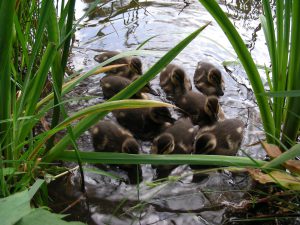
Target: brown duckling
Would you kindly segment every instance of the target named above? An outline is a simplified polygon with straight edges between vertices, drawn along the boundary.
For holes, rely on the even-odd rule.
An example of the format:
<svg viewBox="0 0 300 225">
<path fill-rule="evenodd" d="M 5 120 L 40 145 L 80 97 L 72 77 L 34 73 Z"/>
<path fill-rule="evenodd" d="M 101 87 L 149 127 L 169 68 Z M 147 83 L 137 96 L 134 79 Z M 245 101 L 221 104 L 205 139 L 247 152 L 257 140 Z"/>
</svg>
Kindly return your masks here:
<svg viewBox="0 0 300 225">
<path fill-rule="evenodd" d="M 227 155 L 231 156 L 235 155 L 240 147 L 243 138 L 244 124 L 241 120 L 237 119 L 224 119 L 226 120 L 216 122 L 214 125 L 205 127 L 200 130 L 197 134 L 195 138 L 194 149 L 196 154 L 202 154 L 223 155 Z"/>
<path fill-rule="evenodd" d="M 181 118 L 168 128 L 162 133 L 154 139 L 151 149 L 151 154 L 188 154 L 192 153 L 193 149 L 193 142 L 196 134 L 197 128 L 194 128 L 190 118 Z M 165 177 L 169 175 L 173 169 L 177 167 L 176 165 L 168 165 L 166 166 L 160 165 L 152 167 L 156 169 L 157 178 L 159 179 Z"/>
<path fill-rule="evenodd" d="M 118 75 L 132 80 L 134 76 L 138 75 L 142 75 L 142 63 L 140 59 L 136 57 L 122 57 L 108 64 L 109 65 L 123 64 L 127 64 L 127 66 L 125 66 L 113 69 L 107 72 L 107 74 L 114 75 Z M 113 51 L 107 51 L 94 57 L 94 60 L 100 63 L 104 62 L 108 59 L 113 57 L 119 54 L 121 52 Z"/>
<path fill-rule="evenodd" d="M 169 64 L 160 74 L 160 85 L 165 92 L 173 97 L 181 95 L 192 89 L 191 82 L 188 78 L 185 72 L 182 68 L 178 66 L 173 64 Z"/>
<path fill-rule="evenodd" d="M 194 74 L 194 84 L 197 89 L 204 94 L 208 96 L 212 95 L 219 96 L 223 96 L 224 94 L 224 83 L 221 72 L 213 65 L 209 63 L 205 62 L 199 62 L 197 66 L 197 68 Z"/>
<path fill-rule="evenodd" d="M 154 139 L 152 147 L 152 153 L 157 154 L 188 154 L 192 152 L 193 148 L 192 144 L 197 130 L 198 129 L 194 128 L 193 124 L 190 118 L 182 118 L 177 121 L 171 126 L 167 128 L 164 132 Z"/>
<path fill-rule="evenodd" d="M 183 95 L 176 98 L 175 100 L 175 104 L 184 111 L 185 114 L 191 118 L 194 124 L 198 124 L 200 126 L 212 124 L 218 120 L 219 118 L 220 107 L 219 105 L 218 98 L 214 96 L 207 96 L 203 94 L 198 92 L 188 91 L 187 93 Z"/>
<path fill-rule="evenodd" d="M 140 146 L 131 133 L 122 127 L 113 122 L 109 121 L 100 121 L 98 124 L 91 128 L 91 132 L 93 144 L 95 151 L 100 152 L 117 152 L 133 154 L 139 154 Z M 134 165 L 120 165 L 119 168 L 127 172 L 131 184 L 136 184 L 138 180 L 142 182 L 142 172 L 139 164 L 137 173 L 137 167 Z"/>
<path fill-rule="evenodd" d="M 128 109 L 121 110 L 117 110 L 113 111 L 113 113 L 120 124 L 131 131 L 135 137 L 145 140 L 150 140 L 165 129 L 175 121 L 171 116 L 169 109 L 165 107 L 154 107 L 152 108 Z"/>
<path fill-rule="evenodd" d="M 223 121 L 219 121 L 212 126 L 208 126 L 203 128 L 199 130 L 195 138 L 194 147 L 194 153 L 197 154 L 223 155 L 234 156 L 237 152 L 241 145 L 243 137 L 244 124 L 241 120 L 235 119 L 227 119 Z M 205 177 L 205 174 L 194 174 L 193 178 L 193 182 L 197 182 L 201 180 Z M 189 166 L 194 170 L 207 169 L 211 166 L 194 165 Z"/>
</svg>

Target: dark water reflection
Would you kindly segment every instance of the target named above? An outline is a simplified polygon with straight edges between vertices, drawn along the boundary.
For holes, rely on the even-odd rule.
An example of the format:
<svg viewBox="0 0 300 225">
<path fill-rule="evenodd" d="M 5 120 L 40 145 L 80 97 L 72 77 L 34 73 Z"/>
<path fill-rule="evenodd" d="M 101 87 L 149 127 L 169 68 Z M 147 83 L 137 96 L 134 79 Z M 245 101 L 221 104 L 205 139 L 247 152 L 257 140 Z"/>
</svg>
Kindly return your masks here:
<svg viewBox="0 0 300 225">
<path fill-rule="evenodd" d="M 230 65 L 225 68 L 221 65 L 225 61 L 237 61 L 235 54 L 226 37 L 213 19 L 197 0 L 189 0 L 189 6 L 180 0 L 172 1 L 163 0 L 141 1 L 137 4 L 133 1 L 102 1 L 101 5 L 83 22 L 81 27 L 76 33 L 76 44 L 73 49 L 72 64 L 75 70 L 83 69 L 85 72 L 98 64 L 92 58 L 102 50 L 116 50 L 123 51 L 135 49 L 148 38 L 159 35 L 146 44 L 142 49 L 160 51 L 159 55 L 142 57 L 145 72 L 152 65 L 167 51 L 192 32 L 209 21 L 213 21 L 211 25 L 200 34 L 174 61 L 185 69 L 191 79 L 198 61 L 205 60 L 215 64 L 223 73 L 226 87 L 225 94 L 220 100 L 226 116 L 230 118 L 238 117 L 247 124 L 243 145 L 239 155 L 246 153 L 255 158 L 263 158 L 265 154 L 259 146 L 248 147 L 263 137 L 261 131 L 262 127 L 257 107 L 246 74 L 240 65 Z M 97 224 L 122 224 L 163 224 L 220 224 L 226 220 L 225 208 L 226 202 L 239 202 L 245 195 L 245 190 L 250 188 L 251 182 L 243 176 L 215 172 L 199 183 L 191 183 L 191 175 L 178 182 L 173 182 L 150 189 L 145 182 L 141 184 L 138 197 L 136 187 L 114 181 L 94 174 L 87 174 L 87 186 L 93 221 Z M 241 34 L 256 62 L 263 65 L 269 65 L 269 60 L 258 16 L 262 11 L 260 1 L 242 0 L 220 1 L 221 5 Z M 70 105 L 70 110 L 74 111 L 103 101 L 99 81 L 103 74 L 99 74 L 84 81 L 72 92 L 72 97 L 79 96 L 99 96 L 90 100 L 80 101 Z M 76 3 L 76 18 L 81 17 L 93 1 L 89 0 L 83 0 Z M 81 149 L 92 150 L 88 131 L 80 139 L 79 145 Z M 146 181 L 151 181 L 153 176 L 153 170 L 148 166 L 143 166 L 143 174 Z M 151 83 L 158 92 L 162 93 L 156 77 Z M 188 173 L 189 169 L 180 166 L 176 172 L 183 174 Z M 149 143 L 143 143 L 143 152 L 149 152 Z M 159 99 L 166 101 L 163 93 Z M 139 203 L 138 207 L 131 208 Z M 111 115 L 107 116 L 113 119 Z"/>
</svg>

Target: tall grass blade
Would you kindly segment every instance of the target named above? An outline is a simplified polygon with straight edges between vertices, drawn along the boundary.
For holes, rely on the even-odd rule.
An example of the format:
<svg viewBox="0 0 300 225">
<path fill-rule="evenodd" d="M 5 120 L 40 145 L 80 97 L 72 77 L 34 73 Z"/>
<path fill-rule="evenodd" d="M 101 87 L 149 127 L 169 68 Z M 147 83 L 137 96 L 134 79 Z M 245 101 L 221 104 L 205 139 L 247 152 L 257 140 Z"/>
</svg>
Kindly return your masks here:
<svg viewBox="0 0 300 225">
<path fill-rule="evenodd" d="M 300 47 L 300 28 L 299 24 L 300 14 L 300 1 L 293 1 L 292 8 L 292 23 L 291 38 L 290 57 L 288 75 L 288 90 L 300 90 L 300 81 L 299 77 L 300 71 L 300 59 L 299 55 Z M 283 131 L 282 142 L 290 146 L 285 136 L 290 138 L 291 140 L 295 141 L 299 130 L 300 120 L 294 115 L 300 115 L 300 97 L 287 97 L 287 113 L 284 124 Z"/>
<path fill-rule="evenodd" d="M 29 60 L 29 64 L 25 78 L 25 80 L 22 91 L 22 95 L 20 99 L 20 103 L 18 105 L 18 115 L 20 116 L 25 109 L 24 110 L 24 105 L 28 102 L 30 102 L 30 98 L 28 98 L 28 92 L 32 91 L 31 86 L 31 82 L 30 82 L 33 77 L 33 75 L 32 70 L 35 62 L 38 55 L 38 53 L 41 49 L 42 42 L 46 25 L 48 18 L 49 12 L 48 8 L 50 7 L 51 1 L 43 0 L 39 18 L 38 23 L 37 32 L 35 35 L 35 41 L 33 47 L 32 45 L 32 49 Z"/>
<path fill-rule="evenodd" d="M 257 160 L 256 159 L 254 163 L 253 160 L 246 157 L 229 156 L 213 155 L 185 155 L 179 154 L 175 155 L 137 154 L 116 153 L 94 152 L 85 152 L 81 151 L 80 154 L 83 161 L 89 163 L 112 164 L 142 164 L 165 165 L 163 164 L 172 165 L 182 165 L 186 164 L 195 165 L 204 165 L 225 166 L 248 167 L 254 167 L 266 165 L 265 161 Z M 76 161 L 75 151 L 64 151 L 59 155 L 58 159 L 66 161 Z"/>
<path fill-rule="evenodd" d="M 34 78 L 31 83 L 31 88 L 29 93 L 28 94 L 28 103 L 26 106 L 25 116 L 30 116 L 34 114 L 35 108 L 40 96 L 44 86 L 50 67 L 55 56 L 56 48 L 56 46 L 52 43 L 48 44 L 48 45 L 44 55 L 42 59 L 40 67 L 37 74 Z M 20 129 L 18 134 L 19 140 L 20 141 L 24 140 L 25 138 L 30 132 L 36 121 L 21 121 Z"/>
<path fill-rule="evenodd" d="M 15 12 L 14 8 L 16 1 L 12 0 L 10 1 L 2 1 L 0 5 L 0 107 L 0 121 L 5 120 L 10 118 L 11 114 L 11 79 L 10 61 L 12 45 L 13 39 L 15 38 L 13 32 L 13 20 Z M 6 123 L 0 123 L 0 149 L 2 149 L 2 145 L 7 146 L 11 142 L 10 135 L 6 135 L 9 130 L 10 124 Z M 7 148 L 5 155 L 8 157 L 11 151 Z M 2 157 L 2 151 L 0 152 L 0 157 Z"/>
<path fill-rule="evenodd" d="M 54 107 L 52 115 L 51 128 L 53 128 L 58 124 L 60 116 L 60 107 L 59 100 L 61 93 L 64 74 L 64 71 L 62 66 L 62 60 L 61 53 L 60 49 L 57 49 L 51 68 L 52 68 L 53 86 L 55 86 L 54 91 L 55 95 L 54 102 Z M 59 44 L 60 40 L 60 36 L 59 27 L 57 21 L 57 17 L 55 8 L 54 3 L 50 5 L 49 12 L 49 18 L 47 26 L 47 29 L 49 33 L 48 37 L 50 41 L 56 44 L 56 46 Z M 50 138 L 47 143 L 47 149 L 53 148 L 52 147 L 54 143 L 55 135 L 52 135 L 54 136 Z"/>
<path fill-rule="evenodd" d="M 293 159 L 297 156 L 299 156 L 300 154 L 300 144 L 296 144 L 290 149 L 282 154 L 271 161 L 267 163 L 262 167 L 265 168 L 275 168 L 281 165 L 288 160 Z"/>
</svg>

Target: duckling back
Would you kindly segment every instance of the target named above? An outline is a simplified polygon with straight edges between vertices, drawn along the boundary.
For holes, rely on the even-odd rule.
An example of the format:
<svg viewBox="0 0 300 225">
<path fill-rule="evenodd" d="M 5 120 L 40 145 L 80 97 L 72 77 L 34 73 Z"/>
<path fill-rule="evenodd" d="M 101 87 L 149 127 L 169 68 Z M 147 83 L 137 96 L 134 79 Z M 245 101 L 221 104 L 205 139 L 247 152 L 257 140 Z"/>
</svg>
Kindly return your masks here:
<svg viewBox="0 0 300 225">
<path fill-rule="evenodd" d="M 112 97 L 118 93 L 129 85 L 130 85 L 132 81 L 124 77 L 107 75 L 100 80 L 100 86 L 102 89 L 104 99 L 108 99 Z M 131 97 L 131 98 L 136 99 L 148 99 L 148 97 L 146 93 L 143 92 L 148 92 L 154 94 L 155 94 L 150 85 L 151 84 L 146 84 L 144 88 L 143 88 Z"/>
<path fill-rule="evenodd" d="M 160 84 L 161 88 L 165 91 L 167 95 L 169 95 L 173 97 L 183 94 L 187 91 L 190 91 L 192 88 L 191 83 L 187 76 L 185 72 L 182 68 L 178 66 L 173 64 L 170 64 L 161 72 L 160 77 Z"/>
<path fill-rule="evenodd" d="M 103 95 L 105 99 L 108 99 L 112 97 L 130 84 L 131 82 L 130 80 L 124 77 L 114 76 L 109 75 L 104 77 L 100 80 L 100 86 L 102 89 Z"/>
<path fill-rule="evenodd" d="M 151 108 L 131 109 L 117 110 L 113 111 L 113 113 L 119 123 L 123 126 L 128 129 L 133 133 L 135 137 L 145 140 L 150 140 L 165 129 L 169 124 L 173 122 L 173 119 L 168 109 L 164 107 L 159 108 Z"/>
<path fill-rule="evenodd" d="M 103 120 L 104 121 L 101 121 L 91 129 L 92 138 L 93 144 L 95 151 L 104 152 L 123 152 L 124 150 L 124 143 L 129 140 L 134 140 L 133 135 L 122 127 L 115 123 L 111 121 L 107 121 Z M 131 143 L 135 146 L 136 150 L 136 154 L 138 153 L 139 145 L 133 141 Z"/>
<path fill-rule="evenodd" d="M 200 93 L 191 91 L 188 91 L 188 92 L 181 96 L 176 98 L 175 103 L 178 107 L 182 109 L 184 113 L 192 119 L 193 123 L 198 125 L 201 126 L 205 125 L 212 124 L 218 120 L 218 116 L 220 108 L 219 103 L 217 98 L 213 96 L 208 97 Z"/>
<path fill-rule="evenodd" d="M 133 137 L 131 133 L 123 128 L 117 124 L 110 121 L 101 121 L 93 127 L 91 131 L 93 144 L 95 151 L 102 152 L 119 152 L 133 154 L 138 154 L 140 149 L 140 145 Z M 135 184 L 139 181 L 142 181 L 142 171 L 140 165 L 119 165 L 119 168 L 127 172 L 129 180 L 131 184 Z"/>
<path fill-rule="evenodd" d="M 174 139 L 174 145 L 175 143 L 174 149 L 171 154 L 188 154 L 192 153 L 193 149 L 193 143 L 197 129 L 195 128 L 194 127 L 192 121 L 188 118 L 182 118 L 178 120 L 174 123 L 174 124 L 166 129 L 163 133 L 163 134 L 168 133 L 172 135 Z M 160 136 L 156 137 L 159 138 Z"/>
<path fill-rule="evenodd" d="M 189 118 L 181 118 L 168 128 L 162 133 L 154 139 L 151 149 L 151 154 L 188 154 L 192 153 L 193 149 L 193 143 L 197 129 L 193 125 Z M 158 179 L 168 176 L 177 166 L 175 165 L 155 165 L 151 167 L 156 169 L 156 174 Z"/>
<path fill-rule="evenodd" d="M 199 62 L 197 66 L 196 70 L 194 74 L 194 84 L 197 89 L 204 94 L 208 96 L 214 95 L 215 96 L 223 96 L 224 94 L 224 83 L 221 72 L 213 65 L 209 63 L 205 62 Z"/>
</svg>

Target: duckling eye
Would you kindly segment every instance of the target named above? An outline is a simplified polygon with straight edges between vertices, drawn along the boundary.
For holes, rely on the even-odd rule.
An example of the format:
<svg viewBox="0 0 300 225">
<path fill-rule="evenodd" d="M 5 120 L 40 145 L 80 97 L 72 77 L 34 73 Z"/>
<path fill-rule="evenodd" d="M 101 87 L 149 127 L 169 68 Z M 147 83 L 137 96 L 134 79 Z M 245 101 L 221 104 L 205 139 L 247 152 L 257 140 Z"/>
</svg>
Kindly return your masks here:
<svg viewBox="0 0 300 225">
<path fill-rule="evenodd" d="M 215 73 L 215 75 L 213 77 L 214 82 L 218 85 L 221 85 L 221 80 L 219 75 Z"/>
<path fill-rule="evenodd" d="M 213 83 L 217 85 L 221 85 L 221 74 L 219 70 L 217 69 L 212 69 L 212 71 L 211 69 L 209 73 L 210 77 L 210 78 L 212 82 Z"/>
</svg>

